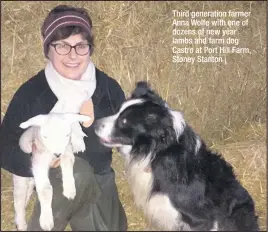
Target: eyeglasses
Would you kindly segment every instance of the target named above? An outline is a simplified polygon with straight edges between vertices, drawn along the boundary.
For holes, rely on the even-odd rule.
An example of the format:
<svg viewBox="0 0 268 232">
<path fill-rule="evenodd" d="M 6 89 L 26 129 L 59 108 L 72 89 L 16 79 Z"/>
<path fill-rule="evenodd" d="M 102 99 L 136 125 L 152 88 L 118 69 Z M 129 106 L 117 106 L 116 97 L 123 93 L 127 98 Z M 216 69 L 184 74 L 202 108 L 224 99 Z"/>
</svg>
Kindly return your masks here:
<svg viewBox="0 0 268 232">
<path fill-rule="evenodd" d="M 74 48 L 77 54 L 81 56 L 88 54 L 90 50 L 91 46 L 90 44 L 78 44 L 74 46 L 72 46 L 68 44 L 49 44 L 53 47 L 54 47 L 56 52 L 60 55 L 68 55 L 71 51 L 72 48 Z"/>
</svg>

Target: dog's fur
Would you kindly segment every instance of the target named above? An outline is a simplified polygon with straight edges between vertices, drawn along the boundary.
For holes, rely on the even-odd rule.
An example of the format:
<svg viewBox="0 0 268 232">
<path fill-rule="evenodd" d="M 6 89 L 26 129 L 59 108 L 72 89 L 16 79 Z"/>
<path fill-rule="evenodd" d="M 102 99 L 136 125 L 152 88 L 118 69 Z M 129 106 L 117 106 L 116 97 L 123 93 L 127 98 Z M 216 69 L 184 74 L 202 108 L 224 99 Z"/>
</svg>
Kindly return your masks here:
<svg viewBox="0 0 268 232">
<path fill-rule="evenodd" d="M 163 230 L 176 230 L 193 231 L 197 230 L 212 231 L 222 230 L 257 231 L 258 227 L 254 203 L 248 192 L 244 189 L 236 178 L 230 164 L 219 155 L 209 150 L 201 139 L 185 121 L 181 113 L 170 109 L 165 101 L 151 89 L 146 82 L 140 82 L 128 100 L 123 103 L 119 112 L 115 115 L 98 120 L 95 124 L 95 131 L 104 145 L 111 147 L 117 147 L 126 160 L 126 169 L 137 206 L 141 207 L 152 223 Z"/>
<path fill-rule="evenodd" d="M 32 172 L 34 177 L 32 178 L 23 177 L 13 174 L 14 194 L 15 222 L 18 230 L 26 231 L 27 225 L 25 215 L 25 209 L 35 186 L 37 191 L 38 198 L 41 206 L 40 225 L 43 230 L 51 230 L 54 225 L 53 215 L 51 206 L 52 200 L 52 187 L 49 180 L 48 173 L 52 161 L 60 157 L 60 165 L 62 170 L 63 186 L 63 195 L 69 199 L 74 199 L 76 192 L 75 183 L 73 174 L 74 152 L 83 151 L 85 150 L 85 145 L 83 140 L 79 140 L 73 130 L 74 123 L 79 121 L 84 122 L 90 120 L 90 117 L 84 115 L 74 114 L 63 114 L 51 113 L 47 115 L 38 115 L 24 122 L 19 126 L 24 129 L 28 128 L 21 136 L 19 142 L 20 148 L 26 153 L 32 153 Z M 32 151 L 33 142 L 35 145 L 37 150 Z M 81 136 L 85 136 L 85 134 L 81 134 Z"/>
</svg>

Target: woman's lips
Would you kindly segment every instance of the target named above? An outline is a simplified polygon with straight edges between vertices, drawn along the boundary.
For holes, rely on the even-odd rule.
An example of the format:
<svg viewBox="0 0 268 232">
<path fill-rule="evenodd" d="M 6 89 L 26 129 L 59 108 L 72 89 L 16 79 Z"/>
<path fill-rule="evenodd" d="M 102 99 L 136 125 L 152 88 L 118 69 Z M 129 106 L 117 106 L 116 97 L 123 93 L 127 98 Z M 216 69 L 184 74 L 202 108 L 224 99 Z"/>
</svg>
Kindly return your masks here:
<svg viewBox="0 0 268 232">
<path fill-rule="evenodd" d="M 79 66 L 79 64 L 77 63 L 65 63 L 64 65 L 68 67 L 74 68 Z"/>
</svg>

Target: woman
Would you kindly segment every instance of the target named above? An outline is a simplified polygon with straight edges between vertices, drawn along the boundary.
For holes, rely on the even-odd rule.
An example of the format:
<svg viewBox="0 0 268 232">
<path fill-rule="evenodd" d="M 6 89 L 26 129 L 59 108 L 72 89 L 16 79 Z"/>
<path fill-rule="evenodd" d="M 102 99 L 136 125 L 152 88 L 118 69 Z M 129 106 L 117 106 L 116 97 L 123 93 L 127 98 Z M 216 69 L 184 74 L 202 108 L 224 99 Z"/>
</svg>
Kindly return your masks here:
<svg viewBox="0 0 268 232">
<path fill-rule="evenodd" d="M 46 67 L 20 87 L 15 94 L 8 108 L 2 123 L 0 132 L 1 162 L 2 168 L 19 176 L 32 177 L 30 155 L 23 153 L 18 146 L 18 141 L 24 130 L 19 128 L 19 124 L 38 114 L 46 114 L 51 111 L 58 112 L 72 112 L 90 115 L 92 120 L 81 125 L 83 132 L 88 136 L 84 138 L 86 151 L 77 153 L 74 168 L 74 174 L 77 192 L 75 199 L 71 202 L 62 195 L 62 186 L 61 171 L 59 165 L 59 160 L 51 164 L 50 179 L 53 189 L 53 196 L 52 207 L 54 218 L 54 230 L 64 230 L 69 222 L 73 231 L 105 231 L 109 230 L 126 231 L 127 227 L 126 215 L 119 199 L 115 181 L 114 171 L 111 167 L 112 151 L 101 144 L 94 132 L 92 124 L 97 119 L 116 113 L 125 98 L 124 92 L 116 81 L 95 67 L 90 58 L 94 49 L 92 30 L 92 21 L 84 9 L 61 5 L 53 9 L 46 18 L 41 29 L 43 38 L 45 56 L 49 59 Z M 41 231 L 39 222 L 40 208 L 38 200 L 28 225 L 28 231 Z"/>
</svg>

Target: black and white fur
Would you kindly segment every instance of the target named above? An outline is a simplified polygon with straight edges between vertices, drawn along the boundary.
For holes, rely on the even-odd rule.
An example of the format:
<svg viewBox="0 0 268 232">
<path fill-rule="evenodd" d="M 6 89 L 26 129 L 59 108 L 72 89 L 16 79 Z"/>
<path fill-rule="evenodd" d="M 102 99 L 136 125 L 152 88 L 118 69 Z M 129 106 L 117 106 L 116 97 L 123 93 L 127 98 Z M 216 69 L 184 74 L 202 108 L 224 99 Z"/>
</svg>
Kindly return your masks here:
<svg viewBox="0 0 268 232">
<path fill-rule="evenodd" d="M 95 124 L 95 131 L 103 144 L 109 147 L 117 147 L 126 160 L 126 171 L 133 193 L 136 205 L 143 209 L 148 218 L 154 225 L 163 230 L 194 231 L 230 231 L 234 230 L 243 231 L 258 231 L 258 226 L 254 203 L 251 197 L 235 177 L 231 165 L 219 155 L 209 150 L 201 139 L 185 121 L 181 113 L 170 109 L 166 103 L 144 82 L 139 82 L 131 97 L 125 101 L 117 114 L 98 120 Z"/>
</svg>

